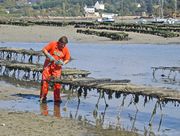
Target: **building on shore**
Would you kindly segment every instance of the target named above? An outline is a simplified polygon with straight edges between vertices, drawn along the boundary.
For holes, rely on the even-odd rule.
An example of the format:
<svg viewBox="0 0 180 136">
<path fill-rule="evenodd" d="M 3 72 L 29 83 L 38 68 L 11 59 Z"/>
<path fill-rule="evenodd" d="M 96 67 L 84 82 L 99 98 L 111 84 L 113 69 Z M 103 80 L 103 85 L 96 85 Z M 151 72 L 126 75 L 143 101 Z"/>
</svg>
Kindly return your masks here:
<svg viewBox="0 0 180 136">
<path fill-rule="evenodd" d="M 105 8 L 105 6 L 102 1 L 100 3 L 97 1 L 94 6 L 96 10 L 104 10 Z"/>
<path fill-rule="evenodd" d="M 104 6 L 103 2 L 100 2 L 100 3 L 97 1 L 94 6 L 89 6 L 85 5 L 84 9 L 85 15 L 85 17 L 99 17 L 100 15 L 101 14 L 97 11 L 101 10 L 101 11 L 105 9 L 105 4 Z"/>
</svg>

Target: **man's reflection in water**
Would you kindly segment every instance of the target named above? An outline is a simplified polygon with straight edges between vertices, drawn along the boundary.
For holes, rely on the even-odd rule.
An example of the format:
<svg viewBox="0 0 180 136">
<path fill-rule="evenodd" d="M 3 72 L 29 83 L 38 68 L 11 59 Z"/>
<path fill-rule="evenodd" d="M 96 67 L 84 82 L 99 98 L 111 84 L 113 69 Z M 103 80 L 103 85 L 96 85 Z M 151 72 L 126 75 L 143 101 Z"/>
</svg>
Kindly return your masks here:
<svg viewBox="0 0 180 136">
<path fill-rule="evenodd" d="M 48 108 L 47 103 L 40 103 L 40 109 L 41 115 L 47 116 L 48 114 Z"/>
<path fill-rule="evenodd" d="M 61 118 L 60 107 L 60 103 L 58 102 L 54 102 L 54 116 L 60 118 Z"/>
<path fill-rule="evenodd" d="M 55 117 L 61 118 L 60 107 L 60 103 L 58 102 L 54 102 L 54 109 L 53 113 Z M 47 116 L 49 112 L 48 110 L 48 106 L 47 103 L 40 103 L 40 111 L 42 115 Z"/>
</svg>

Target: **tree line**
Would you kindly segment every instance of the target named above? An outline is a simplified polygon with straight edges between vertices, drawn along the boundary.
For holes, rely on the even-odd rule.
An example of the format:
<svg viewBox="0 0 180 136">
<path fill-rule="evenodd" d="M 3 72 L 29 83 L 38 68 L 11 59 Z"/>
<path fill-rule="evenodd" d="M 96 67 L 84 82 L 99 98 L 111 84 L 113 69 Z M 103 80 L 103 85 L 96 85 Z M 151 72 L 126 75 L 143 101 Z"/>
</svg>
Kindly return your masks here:
<svg viewBox="0 0 180 136">
<path fill-rule="evenodd" d="M 0 14 L 4 12 L 2 11 L 8 10 L 13 14 L 18 14 L 26 16 L 41 15 L 62 16 L 83 16 L 84 14 L 84 9 L 83 9 L 85 5 L 89 6 L 93 6 L 96 2 L 98 0 L 38 0 L 36 1 L 38 2 L 30 4 L 24 2 L 27 0 L 22 0 L 18 2 L 18 0 L 1 0 L 0 3 Z M 180 13 L 180 1 L 178 0 L 103 0 L 103 2 L 105 6 L 105 10 L 100 12 L 115 13 L 121 16 L 122 15 L 140 15 L 144 12 L 145 13 L 147 13 L 147 15 L 155 15 L 157 16 L 162 10 L 161 6 L 163 5 L 163 11 L 165 16 L 171 15 L 176 12 L 176 13 Z"/>
</svg>

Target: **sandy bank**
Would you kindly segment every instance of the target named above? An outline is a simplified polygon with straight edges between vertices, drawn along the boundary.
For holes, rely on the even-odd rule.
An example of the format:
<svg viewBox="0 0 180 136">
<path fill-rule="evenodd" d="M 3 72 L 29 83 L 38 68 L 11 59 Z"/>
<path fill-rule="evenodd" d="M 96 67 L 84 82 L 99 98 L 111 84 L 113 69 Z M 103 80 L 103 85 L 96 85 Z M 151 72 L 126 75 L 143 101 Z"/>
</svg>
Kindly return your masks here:
<svg viewBox="0 0 180 136">
<path fill-rule="evenodd" d="M 0 130 L 1 136 L 137 136 L 137 134 L 133 134 L 129 132 L 120 131 L 112 130 L 104 130 L 90 127 L 86 126 L 83 126 L 81 122 L 70 120 L 65 118 L 61 118 L 61 119 L 55 117 L 38 115 L 32 113 L 16 112 L 0 111 L 0 112 L 0 119 L 1 117 L 0 126 Z"/>
<path fill-rule="evenodd" d="M 64 118 L 58 119 L 55 117 L 38 115 L 31 113 L 18 112 L 14 112 L 2 111 L 1 109 L 0 115 L 1 119 L 0 130 L 1 136 L 5 136 L 10 135 L 10 136 L 14 135 L 19 136 L 25 136 L 30 135 L 35 136 L 39 135 L 47 136 L 52 135 L 52 136 L 56 135 L 69 136 L 81 136 L 86 135 L 87 131 L 87 130 L 81 127 L 82 126 L 77 123 L 79 122 L 72 121 Z"/>
<path fill-rule="evenodd" d="M 130 40 L 126 41 L 112 41 L 111 39 L 107 38 L 90 35 L 80 34 L 81 33 L 76 33 L 76 29 L 72 26 L 61 27 L 45 26 L 25 26 L 27 27 L 21 26 L 20 26 L 0 25 L 0 42 L 48 42 L 52 40 L 57 40 L 60 36 L 65 35 L 69 37 L 69 41 L 72 42 L 79 42 L 90 43 L 88 42 L 95 43 L 108 43 L 127 44 L 170 44 L 175 43 L 180 44 L 180 39 L 179 37 L 171 38 L 165 38 L 158 36 L 147 34 L 143 34 L 131 32 L 125 32 L 129 34 L 129 36 Z"/>
</svg>

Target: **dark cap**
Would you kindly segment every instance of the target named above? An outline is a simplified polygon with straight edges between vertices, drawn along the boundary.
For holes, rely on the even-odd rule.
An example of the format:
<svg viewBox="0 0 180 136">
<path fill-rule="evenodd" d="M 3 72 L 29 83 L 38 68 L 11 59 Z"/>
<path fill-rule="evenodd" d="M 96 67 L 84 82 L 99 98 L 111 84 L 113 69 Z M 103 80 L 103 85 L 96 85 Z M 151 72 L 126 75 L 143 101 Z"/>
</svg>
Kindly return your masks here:
<svg viewBox="0 0 180 136">
<path fill-rule="evenodd" d="M 63 36 L 57 41 L 64 44 L 67 44 L 68 42 L 68 38 L 65 36 Z"/>
</svg>

